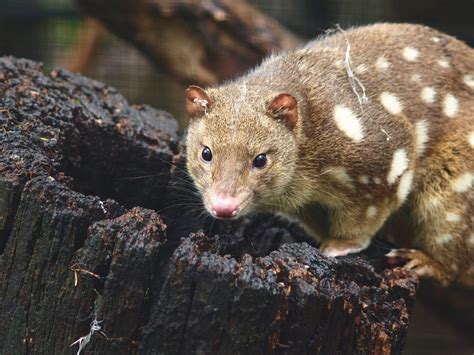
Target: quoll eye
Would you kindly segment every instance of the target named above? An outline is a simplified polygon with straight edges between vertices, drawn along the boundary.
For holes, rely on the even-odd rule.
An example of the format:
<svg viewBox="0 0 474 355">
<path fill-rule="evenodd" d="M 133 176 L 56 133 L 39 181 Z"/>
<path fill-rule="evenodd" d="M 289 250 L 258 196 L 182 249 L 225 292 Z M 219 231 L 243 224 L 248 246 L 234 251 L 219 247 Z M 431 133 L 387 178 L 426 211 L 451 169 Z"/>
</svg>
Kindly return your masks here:
<svg viewBox="0 0 474 355">
<path fill-rule="evenodd" d="M 202 151 L 202 159 L 207 162 L 210 162 L 212 159 L 212 153 L 209 147 L 205 146 Z"/>
<path fill-rule="evenodd" d="M 266 165 L 267 161 L 267 159 L 266 154 L 260 154 L 256 156 L 253 162 L 253 166 L 257 168 L 262 168 Z"/>
</svg>

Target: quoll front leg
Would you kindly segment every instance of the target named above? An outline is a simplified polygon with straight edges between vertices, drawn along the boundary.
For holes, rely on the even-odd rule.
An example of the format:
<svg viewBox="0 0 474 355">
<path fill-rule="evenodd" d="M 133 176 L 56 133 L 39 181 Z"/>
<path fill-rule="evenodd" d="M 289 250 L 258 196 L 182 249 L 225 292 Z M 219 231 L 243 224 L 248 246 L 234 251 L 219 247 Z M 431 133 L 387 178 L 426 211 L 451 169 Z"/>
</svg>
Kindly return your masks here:
<svg viewBox="0 0 474 355">
<path fill-rule="evenodd" d="M 404 268 L 414 271 L 419 278 L 431 278 L 437 280 L 441 285 L 446 286 L 452 281 L 452 274 L 441 264 L 427 254 L 420 250 L 412 249 L 394 249 L 387 254 L 386 256 L 390 264 L 399 264 L 403 262 L 405 263 Z"/>
<path fill-rule="evenodd" d="M 330 239 L 321 243 L 320 250 L 323 255 L 331 257 L 336 257 L 359 252 L 365 249 L 369 244 L 371 240 L 356 240 L 334 239 Z"/>
<path fill-rule="evenodd" d="M 383 223 L 389 214 L 389 210 L 380 206 L 366 206 L 351 206 L 351 208 L 341 208 L 333 211 L 330 219 L 329 238 L 323 240 L 319 249 L 323 255 L 334 257 L 360 252 L 368 247 L 372 238 L 380 228 Z"/>
</svg>

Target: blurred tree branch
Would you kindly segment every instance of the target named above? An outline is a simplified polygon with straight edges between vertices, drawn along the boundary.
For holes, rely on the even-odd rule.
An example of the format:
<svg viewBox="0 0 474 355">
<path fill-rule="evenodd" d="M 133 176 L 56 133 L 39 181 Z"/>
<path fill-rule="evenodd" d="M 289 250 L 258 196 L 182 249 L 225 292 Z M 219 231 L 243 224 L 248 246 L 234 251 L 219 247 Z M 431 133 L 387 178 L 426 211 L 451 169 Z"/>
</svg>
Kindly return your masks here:
<svg viewBox="0 0 474 355">
<path fill-rule="evenodd" d="M 94 18 L 87 17 L 84 22 L 84 33 L 76 44 L 69 52 L 62 65 L 65 68 L 74 72 L 84 72 L 90 67 L 98 50 L 105 31 L 102 23 Z"/>
<path fill-rule="evenodd" d="M 275 20 L 263 14 L 245 0 L 77 0 L 78 5 L 85 15 L 93 17 L 102 22 L 111 32 L 128 41 L 141 51 L 157 66 L 174 76 L 182 82 L 209 85 L 230 77 L 238 75 L 260 61 L 262 57 L 272 52 L 291 48 L 299 44 L 300 40 L 293 34 L 284 28 Z"/>
</svg>

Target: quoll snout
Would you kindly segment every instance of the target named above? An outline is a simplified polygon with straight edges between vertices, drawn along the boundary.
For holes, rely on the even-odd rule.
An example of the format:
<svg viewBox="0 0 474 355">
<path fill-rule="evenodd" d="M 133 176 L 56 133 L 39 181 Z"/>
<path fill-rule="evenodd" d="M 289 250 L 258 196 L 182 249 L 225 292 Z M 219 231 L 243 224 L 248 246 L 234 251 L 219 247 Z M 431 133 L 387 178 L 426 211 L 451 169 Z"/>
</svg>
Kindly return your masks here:
<svg viewBox="0 0 474 355">
<path fill-rule="evenodd" d="M 232 196 L 228 194 L 218 194 L 210 197 L 210 207 L 212 215 L 217 218 L 230 219 L 236 217 L 240 209 L 240 202 L 237 198 Z"/>
</svg>

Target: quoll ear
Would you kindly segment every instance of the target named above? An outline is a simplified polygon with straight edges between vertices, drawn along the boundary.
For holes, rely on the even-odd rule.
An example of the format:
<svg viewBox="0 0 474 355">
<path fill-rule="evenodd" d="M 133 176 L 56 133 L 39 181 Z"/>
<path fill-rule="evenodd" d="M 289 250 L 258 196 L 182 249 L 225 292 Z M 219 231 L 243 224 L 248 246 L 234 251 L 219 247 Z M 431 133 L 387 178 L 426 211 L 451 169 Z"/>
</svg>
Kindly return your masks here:
<svg viewBox="0 0 474 355">
<path fill-rule="evenodd" d="M 202 117 L 211 108 L 212 103 L 205 91 L 200 86 L 190 85 L 186 90 L 186 108 L 188 113 L 191 118 L 195 118 Z"/>
<path fill-rule="evenodd" d="M 267 106 L 267 110 L 270 116 L 276 119 L 284 121 L 288 128 L 293 129 L 298 119 L 297 101 L 295 97 L 287 93 L 281 93 L 274 98 Z"/>
</svg>

